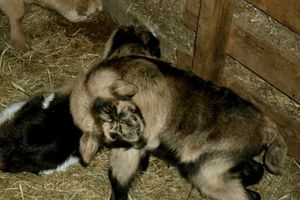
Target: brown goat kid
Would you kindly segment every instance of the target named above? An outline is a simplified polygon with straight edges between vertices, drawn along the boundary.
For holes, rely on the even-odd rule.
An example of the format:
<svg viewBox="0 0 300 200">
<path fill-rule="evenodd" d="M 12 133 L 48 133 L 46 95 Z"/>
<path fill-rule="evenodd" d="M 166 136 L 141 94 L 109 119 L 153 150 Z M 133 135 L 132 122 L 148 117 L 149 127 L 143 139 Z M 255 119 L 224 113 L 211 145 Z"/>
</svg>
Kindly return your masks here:
<svg viewBox="0 0 300 200">
<path fill-rule="evenodd" d="M 10 27 L 11 28 L 10 33 L 10 37 L 13 45 L 18 49 L 22 51 L 28 51 L 29 47 L 26 41 L 24 32 L 22 26 L 22 21 L 25 14 L 25 4 L 36 4 L 41 6 L 47 8 L 57 11 L 61 15 L 71 22 L 81 22 L 90 19 L 94 16 L 100 11 L 102 10 L 102 0 L 0 0 L 0 8 L 3 12 L 9 19 Z"/>
<path fill-rule="evenodd" d="M 70 108 L 75 123 L 83 132 L 83 136 L 81 139 L 80 151 L 83 159 L 87 164 L 89 164 L 98 151 L 100 141 L 102 141 L 104 134 L 101 121 L 95 124 L 95 119 L 91 114 L 92 107 L 95 99 L 93 95 L 87 87 L 86 89 L 86 77 L 90 72 L 90 70 L 86 70 L 77 77 L 75 82 L 72 82 L 67 89 L 62 90 L 68 90 L 73 86 L 70 101 Z M 143 27 L 122 27 L 116 30 L 108 40 L 108 44 L 117 44 L 115 45 L 108 45 L 104 53 L 104 58 L 114 57 L 120 55 L 142 54 L 151 56 L 160 57 L 159 40 L 148 30 Z M 108 96 L 112 93 L 106 89 L 109 87 L 114 88 L 114 93 L 109 98 L 103 99 L 105 101 L 115 99 L 115 95 L 120 97 L 125 100 L 133 96 L 137 91 L 137 87 L 128 82 L 124 81 L 118 76 L 119 78 L 115 77 L 117 80 L 111 78 L 114 74 L 107 70 L 108 74 L 103 74 L 100 80 L 102 84 L 97 86 L 97 90 L 105 92 Z M 129 102 L 123 101 L 119 104 L 126 104 Z M 117 48 L 120 44 L 124 48 Z"/>
<path fill-rule="evenodd" d="M 166 160 L 175 165 L 183 176 L 204 194 L 212 198 L 220 200 L 237 200 L 260 199 L 259 193 L 246 189 L 240 171 L 236 169 L 251 161 L 253 157 L 264 152 L 264 164 L 268 171 L 274 174 L 280 174 L 283 166 L 287 148 L 278 128 L 273 122 L 250 103 L 244 100 L 227 88 L 217 86 L 198 77 L 193 74 L 174 68 L 170 64 L 155 58 L 155 54 L 151 53 L 151 49 L 159 49 L 158 43 L 154 44 L 144 39 L 138 33 L 140 29 L 132 27 L 125 28 L 123 27 L 113 34 L 107 45 L 107 58 L 98 64 L 83 76 L 73 89 L 71 97 L 71 111 L 74 120 L 84 133 L 80 145 L 81 154 L 86 163 L 90 162 L 103 138 L 103 124 L 95 119 L 99 113 L 92 110 L 97 98 L 107 101 L 124 101 L 131 100 L 140 110 L 145 122 L 145 127 L 142 137 L 146 144 L 135 148 L 120 148 L 112 150 L 109 175 L 112 187 L 111 199 L 127 199 L 128 188 L 132 180 L 144 158 L 149 153 Z M 148 50 L 145 54 L 141 49 Z"/>
</svg>

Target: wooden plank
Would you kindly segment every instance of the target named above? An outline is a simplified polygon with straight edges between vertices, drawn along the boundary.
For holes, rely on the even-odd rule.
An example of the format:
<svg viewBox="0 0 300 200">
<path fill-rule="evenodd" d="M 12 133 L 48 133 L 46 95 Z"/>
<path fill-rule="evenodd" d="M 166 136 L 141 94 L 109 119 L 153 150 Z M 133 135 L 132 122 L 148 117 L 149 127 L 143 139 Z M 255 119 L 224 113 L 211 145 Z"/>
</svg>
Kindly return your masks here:
<svg viewBox="0 0 300 200">
<path fill-rule="evenodd" d="M 234 22 L 232 25 L 227 47 L 226 52 L 256 74 L 268 82 L 273 86 L 300 104 L 300 60 L 293 56 L 280 49 L 275 45 L 257 36 L 251 31 Z"/>
<path fill-rule="evenodd" d="M 200 4 L 200 0 L 186 0 L 185 9 L 183 15 L 183 20 L 184 24 L 194 31 L 196 31 L 197 27 L 198 16 L 199 12 Z"/>
<path fill-rule="evenodd" d="M 233 10 L 234 0 L 201 0 L 200 11 L 194 51 L 193 66 L 193 71 L 198 75 L 204 78 L 204 79 L 213 81 L 217 80 L 218 75 L 224 64 L 224 60 L 225 56 L 224 51 L 228 34 L 230 29 L 231 22 L 233 14 Z"/>
<path fill-rule="evenodd" d="M 197 30 L 197 25 L 198 17 L 195 15 L 194 15 L 190 12 L 186 10 L 185 10 L 183 14 L 183 21 L 186 26 L 192 30 L 195 31 Z"/>
<path fill-rule="evenodd" d="M 199 12 L 200 5 L 200 1 L 202 0 L 186 0 L 186 4 L 185 6 L 186 10 L 187 10 L 193 14 L 193 15 L 197 16 Z"/>
<path fill-rule="evenodd" d="M 250 3 L 259 9 L 260 9 L 277 20 L 281 23 L 289 28 L 293 31 L 299 34 L 300 34 L 300 1 L 298 0 L 245 0 Z"/>
<path fill-rule="evenodd" d="M 177 49 L 176 53 L 176 57 L 177 67 L 184 70 L 189 71 L 193 70 L 192 69 L 192 62 L 193 60 L 192 55 L 189 54 L 185 52 L 179 51 Z"/>
<path fill-rule="evenodd" d="M 290 117 L 288 113 L 277 108 L 269 104 L 263 99 L 257 95 L 257 91 L 248 87 L 244 83 L 237 79 L 227 74 L 223 74 L 220 78 L 218 82 L 219 84 L 231 89 L 236 93 L 246 100 L 251 102 L 253 104 L 271 119 L 280 127 L 283 136 L 287 144 L 288 148 L 288 153 L 293 157 L 300 163 L 300 153 L 299 149 L 300 143 L 300 123 Z"/>
</svg>

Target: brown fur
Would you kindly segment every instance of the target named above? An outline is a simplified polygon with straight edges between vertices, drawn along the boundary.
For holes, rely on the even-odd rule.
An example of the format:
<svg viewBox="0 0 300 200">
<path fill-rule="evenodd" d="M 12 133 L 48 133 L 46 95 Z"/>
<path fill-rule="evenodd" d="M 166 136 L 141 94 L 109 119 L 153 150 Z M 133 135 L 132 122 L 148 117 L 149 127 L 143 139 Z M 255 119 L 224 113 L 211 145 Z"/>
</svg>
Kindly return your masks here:
<svg viewBox="0 0 300 200">
<path fill-rule="evenodd" d="M 120 77 L 138 87 L 138 92 L 131 100 L 139 107 L 146 122 L 146 127 L 144 135 L 149 144 L 140 152 L 156 150 L 158 144 L 163 144 L 173 151 L 176 158 L 183 164 L 196 163 L 201 156 L 210 155 L 201 162 L 201 167 L 194 173 L 185 175 L 203 193 L 216 199 L 248 199 L 246 192 L 238 179 L 233 179 L 227 176 L 229 170 L 243 160 L 250 159 L 266 148 L 265 164 L 270 173 L 280 174 L 283 166 L 286 153 L 286 147 L 277 126 L 250 104 L 244 101 L 227 89 L 214 86 L 199 79 L 192 81 L 197 78 L 183 73 L 177 76 L 162 72 L 157 65 L 166 63 L 142 57 L 125 57 L 97 65 L 97 70 L 86 80 L 86 88 L 96 97 L 111 98 L 112 94 L 108 95 L 104 88 L 101 92 L 96 88 L 100 83 L 102 70 L 109 68 L 115 73 L 119 72 Z M 115 166 L 113 161 L 110 166 L 118 171 L 119 166 Z M 123 174 L 117 178 L 124 179 Z M 112 89 L 108 87 L 108 91 Z"/>
<path fill-rule="evenodd" d="M 93 114 L 96 119 L 96 123 L 100 123 L 97 121 L 105 121 L 102 126 L 105 138 L 105 143 L 107 144 L 120 145 L 120 141 L 121 142 L 130 146 L 136 146 L 139 144 L 143 144 L 143 137 L 142 137 L 144 130 L 145 124 L 142 116 L 139 110 L 135 105 L 128 101 L 118 101 L 114 102 L 108 101 L 104 101 L 98 97 L 93 105 L 92 110 Z"/>
<path fill-rule="evenodd" d="M 145 134 L 145 138 L 158 137 L 177 149 L 178 155 L 182 161 L 188 162 L 193 160 L 198 157 L 209 149 L 216 151 L 221 150 L 240 151 L 242 146 L 251 152 L 251 148 L 258 149 L 264 146 L 271 147 L 273 144 L 280 149 L 285 149 L 284 143 L 275 124 L 271 122 L 268 118 L 264 116 L 250 104 L 244 101 L 230 91 L 223 88 L 219 88 L 203 81 L 195 81 L 195 83 L 202 84 L 204 88 L 194 86 L 192 81 L 188 77 L 182 76 L 177 77 L 162 74 L 154 62 L 161 62 L 159 61 L 138 56 L 130 58 L 126 57 L 120 58 L 99 64 L 95 72 L 89 76 L 85 86 L 86 91 L 90 94 L 89 105 L 97 97 L 105 99 L 120 98 L 112 92 L 115 81 L 120 82 L 121 76 L 125 83 L 121 88 L 131 87 L 128 83 L 130 82 L 139 88 L 138 92 L 132 99 L 135 104 L 140 108 L 147 124 Z M 173 133 L 178 128 L 183 129 L 179 135 Z M 102 84 L 104 72 L 106 80 L 111 80 Z M 181 126 L 177 128 L 173 127 L 175 123 Z M 192 134 L 181 134 L 191 132 L 196 132 Z M 187 146 L 182 145 L 182 143 L 191 144 Z M 237 143 L 231 143 L 236 140 L 240 142 Z M 199 137 L 200 131 L 203 137 Z M 168 133 L 172 134 L 171 139 Z M 111 70 L 111 74 L 107 71 Z"/>
<path fill-rule="evenodd" d="M 73 89 L 71 97 L 71 109 L 75 122 L 83 131 L 97 135 L 97 139 L 103 137 L 103 132 L 97 129 L 98 125 L 93 118 L 91 107 L 96 98 L 114 101 L 127 99 L 132 96 L 131 101 L 140 109 L 146 125 L 143 136 L 148 144 L 142 149 L 121 149 L 113 151 L 111 159 L 111 179 L 113 186 L 112 200 L 119 193 L 118 188 L 122 187 L 126 188 L 136 171 L 143 155 L 148 152 L 159 152 L 167 154 L 166 158 L 174 163 L 185 177 L 203 193 L 216 199 L 239 199 L 243 200 L 249 199 L 249 193 L 244 188 L 239 179 L 230 176 L 230 169 L 238 164 L 259 154 L 265 149 L 265 164 L 271 173 L 279 174 L 283 166 L 286 153 L 286 146 L 279 132 L 278 127 L 251 104 L 245 101 L 231 91 L 200 79 L 194 75 L 174 68 L 168 64 L 158 59 L 141 55 L 120 55 L 112 53 L 108 58 L 97 65 L 86 74 Z M 80 143 L 84 161 L 90 162 L 94 151 L 88 148 L 91 141 Z M 131 52 L 126 49 L 133 47 L 126 44 L 121 46 L 114 52 Z M 137 87 L 137 92 L 133 97 L 133 89 Z M 120 183 L 114 188 L 114 181 Z"/>
<path fill-rule="evenodd" d="M 99 78 L 102 83 L 99 87 L 94 87 L 95 91 L 91 91 L 86 88 L 86 77 L 95 69 L 93 68 L 83 72 L 77 77 L 71 96 L 70 101 L 71 114 L 72 113 L 75 124 L 84 132 L 84 139 L 85 134 L 95 133 L 93 134 L 98 136 L 96 138 L 101 141 L 103 140 L 103 135 L 102 124 L 95 125 L 94 117 L 90 115 L 92 106 L 94 102 L 92 101 L 94 92 L 99 93 L 105 93 L 105 100 L 109 99 L 120 98 L 124 99 L 132 97 L 137 92 L 137 88 L 132 83 L 122 80 L 120 75 L 109 69 L 107 71 L 103 70 Z M 145 55 L 160 56 L 159 42 L 145 27 L 141 26 L 136 27 L 130 26 L 129 27 L 123 26 L 113 32 L 113 33 L 108 40 L 104 54 L 104 58 L 114 57 L 120 55 L 130 55 L 134 53 Z M 97 145 L 93 145 L 94 141 L 92 140 L 81 140 L 80 150 L 83 160 L 88 164 L 90 163 L 93 157 L 98 151 Z M 116 49 L 117 53 L 111 49 L 114 42 L 119 41 L 128 37 L 130 41 L 124 44 L 122 49 L 118 48 Z M 98 80 L 91 80 L 90 84 L 94 85 L 93 81 L 98 85 Z M 90 147 L 94 146 L 93 149 L 84 147 Z M 136 33 L 135 37 L 131 36 Z"/>
<path fill-rule="evenodd" d="M 26 41 L 24 32 L 22 26 L 22 20 L 25 14 L 25 4 L 36 4 L 46 8 L 48 8 L 56 11 L 63 16 L 68 20 L 72 22 L 78 22 L 85 21 L 89 19 L 94 16 L 98 12 L 102 10 L 102 0 L 0 0 L 0 8 L 9 19 L 10 26 L 11 28 L 10 32 L 10 36 L 12 43 L 16 48 L 20 50 L 25 51 L 29 49 L 29 47 Z"/>
</svg>

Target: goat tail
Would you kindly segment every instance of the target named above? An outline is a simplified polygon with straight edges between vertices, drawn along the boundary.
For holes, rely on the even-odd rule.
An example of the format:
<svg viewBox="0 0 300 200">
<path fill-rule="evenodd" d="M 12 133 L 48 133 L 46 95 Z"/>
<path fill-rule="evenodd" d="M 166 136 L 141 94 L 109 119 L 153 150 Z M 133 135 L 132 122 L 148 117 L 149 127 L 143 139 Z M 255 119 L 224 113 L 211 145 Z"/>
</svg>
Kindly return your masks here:
<svg viewBox="0 0 300 200">
<path fill-rule="evenodd" d="M 278 175 L 282 174 L 282 170 L 284 167 L 285 161 L 285 157 L 287 153 L 287 147 L 285 142 L 280 132 L 280 130 L 278 126 L 268 118 L 266 116 L 265 118 L 265 125 L 263 129 L 264 135 L 264 143 L 266 147 L 266 151 L 264 155 L 264 164 L 266 168 L 269 172 L 273 174 Z"/>
</svg>

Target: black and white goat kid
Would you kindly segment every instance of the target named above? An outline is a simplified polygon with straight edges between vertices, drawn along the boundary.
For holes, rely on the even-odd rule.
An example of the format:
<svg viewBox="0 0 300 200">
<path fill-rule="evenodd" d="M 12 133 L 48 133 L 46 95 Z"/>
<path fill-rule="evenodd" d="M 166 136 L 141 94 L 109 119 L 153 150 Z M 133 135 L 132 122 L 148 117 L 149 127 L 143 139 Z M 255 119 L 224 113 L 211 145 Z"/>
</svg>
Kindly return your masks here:
<svg viewBox="0 0 300 200">
<path fill-rule="evenodd" d="M 63 95 L 56 93 L 51 93 L 48 97 L 38 96 L 26 101 L 22 101 L 12 104 L 0 113 L 0 170 L 7 172 L 18 172 L 25 171 L 43 174 L 49 174 L 58 171 L 65 171 L 69 165 L 76 163 L 80 160 L 79 150 L 79 141 L 82 133 L 73 123 L 69 108 L 69 95 Z"/>
</svg>

